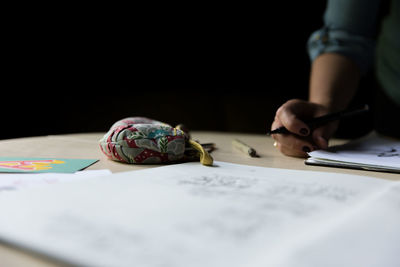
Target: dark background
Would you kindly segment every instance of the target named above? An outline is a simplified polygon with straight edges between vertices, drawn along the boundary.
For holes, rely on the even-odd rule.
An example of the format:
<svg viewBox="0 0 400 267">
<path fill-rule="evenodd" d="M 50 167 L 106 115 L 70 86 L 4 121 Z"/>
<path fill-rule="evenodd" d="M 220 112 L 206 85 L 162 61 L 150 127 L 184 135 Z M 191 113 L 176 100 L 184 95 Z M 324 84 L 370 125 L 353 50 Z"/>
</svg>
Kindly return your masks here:
<svg viewBox="0 0 400 267">
<path fill-rule="evenodd" d="M 4 54 L 7 58 L 3 79 L 1 112 L 2 124 L 0 139 L 41 135 L 99 131 L 104 133 L 117 120 L 131 116 L 144 116 L 166 122 L 172 125 L 183 123 L 191 130 L 207 130 L 264 133 L 270 126 L 277 108 L 289 98 L 307 98 L 307 92 L 310 64 L 306 51 L 306 42 L 311 32 L 321 27 L 325 1 L 315 1 L 300 2 L 282 1 L 264 6 L 192 6 L 164 9 L 134 7 L 123 13 L 124 8 L 104 13 L 89 9 L 63 13 L 52 12 L 20 22 L 16 19 L 11 23 L 10 38 L 6 38 L 6 44 L 9 48 Z M 361 128 L 354 126 L 350 133 L 358 134 Z"/>
</svg>

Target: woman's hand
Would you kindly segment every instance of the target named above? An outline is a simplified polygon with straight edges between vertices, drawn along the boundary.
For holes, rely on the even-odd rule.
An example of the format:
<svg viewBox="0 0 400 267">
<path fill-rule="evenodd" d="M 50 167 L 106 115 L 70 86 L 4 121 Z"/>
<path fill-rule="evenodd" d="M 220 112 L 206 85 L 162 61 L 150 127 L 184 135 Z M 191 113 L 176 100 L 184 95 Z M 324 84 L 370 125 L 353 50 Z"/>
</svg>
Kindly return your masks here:
<svg viewBox="0 0 400 267">
<path fill-rule="evenodd" d="M 328 146 L 328 141 L 336 130 L 339 122 L 333 122 L 315 129 L 311 129 L 306 125 L 304 121 L 327 114 L 332 111 L 325 106 L 298 99 L 292 99 L 283 104 L 277 111 L 273 122 L 271 126 L 271 130 L 284 126 L 292 134 L 273 134 L 272 136 L 276 142 L 276 147 L 284 154 L 288 156 L 303 157 L 307 157 L 307 152 L 308 152 L 318 149 L 326 149 Z"/>
</svg>

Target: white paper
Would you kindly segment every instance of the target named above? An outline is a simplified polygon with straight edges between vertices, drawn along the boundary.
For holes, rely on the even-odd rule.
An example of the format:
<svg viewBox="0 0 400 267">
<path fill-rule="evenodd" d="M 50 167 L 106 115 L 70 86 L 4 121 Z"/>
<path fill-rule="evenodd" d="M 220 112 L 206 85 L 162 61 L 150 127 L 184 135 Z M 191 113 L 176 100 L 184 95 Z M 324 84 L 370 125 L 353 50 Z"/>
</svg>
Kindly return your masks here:
<svg viewBox="0 0 400 267">
<path fill-rule="evenodd" d="M 264 266 L 300 266 L 292 259 L 298 259 L 302 266 L 329 266 L 330 258 L 317 257 L 328 253 L 331 257 L 343 257 L 334 250 L 344 248 L 349 229 L 359 229 L 355 237 L 362 234 L 362 226 L 368 230 L 361 242 L 378 235 L 380 226 L 375 214 L 393 223 L 386 224 L 393 238 L 374 240 L 376 246 L 389 249 L 384 253 L 376 252 L 375 261 L 384 265 L 368 262 L 362 265 L 356 265 L 344 258 L 341 266 L 399 266 L 398 248 L 400 227 L 394 227 L 399 217 L 400 205 L 386 200 L 395 197 L 399 183 L 367 177 L 330 173 L 264 168 L 217 162 L 215 167 L 205 167 L 196 162 L 115 174 L 77 183 L 64 184 L 0 195 L 0 237 L 4 240 L 51 256 L 69 263 L 87 266 L 139 266 L 143 267 L 168 266 L 180 267 L 213 266 L 251 267 Z M 356 254 L 359 263 L 363 253 L 371 253 L 366 246 L 360 246 Z M 329 246 L 321 246 L 317 256 L 312 253 L 315 244 L 329 242 Z M 354 239 L 350 250 L 360 244 Z M 303 258 L 308 252 L 311 256 Z M 316 262 L 324 264 L 307 264 Z"/>
<path fill-rule="evenodd" d="M 380 193 L 374 196 L 363 204 L 360 208 L 352 210 L 352 213 L 342 217 L 340 223 L 335 226 L 335 228 L 322 234 L 318 239 L 306 247 L 302 247 L 297 248 L 296 253 L 289 258 L 286 258 L 288 266 L 306 267 L 311 266 L 324 266 L 328 267 L 345 266 L 387 266 L 391 267 L 400 266 L 400 232 L 399 228 L 400 222 L 400 183 L 396 183 Z"/>
<path fill-rule="evenodd" d="M 386 170 L 400 170 L 400 140 L 383 137 L 373 132 L 365 137 L 355 140 L 343 145 L 331 147 L 326 150 L 318 150 L 308 153 L 311 157 L 308 161 L 312 163 L 316 163 L 320 162 L 334 165 L 337 164 L 350 167 L 355 166 L 367 168 L 372 168 Z"/>
<path fill-rule="evenodd" d="M 105 169 L 103 170 L 89 170 L 79 171 L 72 174 L 60 173 L 38 173 L 34 174 L 22 173 L 0 174 L 0 192 L 11 192 L 17 190 L 40 186 L 51 185 L 62 183 L 78 181 L 88 178 L 101 176 L 108 175 L 112 174 L 110 170 Z"/>
</svg>

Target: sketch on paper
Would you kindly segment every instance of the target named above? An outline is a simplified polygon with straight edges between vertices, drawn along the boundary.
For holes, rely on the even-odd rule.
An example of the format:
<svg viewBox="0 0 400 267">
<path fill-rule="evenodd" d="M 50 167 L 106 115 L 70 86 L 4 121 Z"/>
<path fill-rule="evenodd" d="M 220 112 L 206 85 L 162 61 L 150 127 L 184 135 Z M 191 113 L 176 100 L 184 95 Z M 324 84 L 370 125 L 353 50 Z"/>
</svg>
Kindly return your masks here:
<svg viewBox="0 0 400 267">
<path fill-rule="evenodd" d="M 0 238 L 17 241 L 21 244 L 76 265 L 93 266 L 146 266 L 150 267 L 171 266 L 177 267 L 224 266 L 283 266 L 278 263 L 300 249 L 306 249 L 326 233 L 336 232 L 347 219 L 357 215 L 371 201 L 378 198 L 393 182 L 358 176 L 313 172 L 263 168 L 218 162 L 219 167 L 204 167 L 197 163 L 187 163 L 131 172 L 113 174 L 112 176 L 77 184 L 73 183 L 39 189 L 0 195 Z M 386 205 L 388 222 L 395 215 L 398 205 Z M 374 214 L 370 211 L 365 218 L 361 218 L 363 227 L 367 226 Z M 336 242 L 328 240 L 329 247 L 342 246 L 341 240 Z M 400 239 L 381 239 L 398 244 Z M 367 233 L 374 234 L 375 225 Z M 360 250 L 358 255 L 364 255 L 366 251 Z M 362 266 L 361 263 L 346 266 Z M 397 252 L 391 256 L 398 258 Z"/>
<path fill-rule="evenodd" d="M 381 152 L 376 156 L 381 157 L 400 157 L 400 151 L 399 153 L 398 149 L 394 148 L 390 148 L 389 150 Z"/>
<path fill-rule="evenodd" d="M 349 144 L 350 145 L 345 145 L 334 147 L 328 148 L 327 150 L 328 152 L 337 153 L 347 153 L 356 154 L 361 153 L 365 155 L 371 155 L 379 157 L 400 157 L 400 147 L 398 148 L 393 146 L 391 147 L 384 146 L 374 147 L 365 147 L 364 145 L 360 146 Z"/>
</svg>

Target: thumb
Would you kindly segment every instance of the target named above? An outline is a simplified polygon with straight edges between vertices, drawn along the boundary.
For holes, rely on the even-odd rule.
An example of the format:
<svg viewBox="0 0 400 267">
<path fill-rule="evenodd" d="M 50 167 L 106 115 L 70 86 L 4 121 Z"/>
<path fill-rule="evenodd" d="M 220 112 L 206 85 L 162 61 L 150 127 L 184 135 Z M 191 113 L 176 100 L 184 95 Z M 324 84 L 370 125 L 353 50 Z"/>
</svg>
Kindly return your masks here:
<svg viewBox="0 0 400 267">
<path fill-rule="evenodd" d="M 327 126 L 323 126 L 325 127 L 320 127 L 314 130 L 312 134 L 312 138 L 315 144 L 321 149 L 327 149 L 329 144 L 329 140 L 333 134 L 333 131 Z"/>
</svg>

